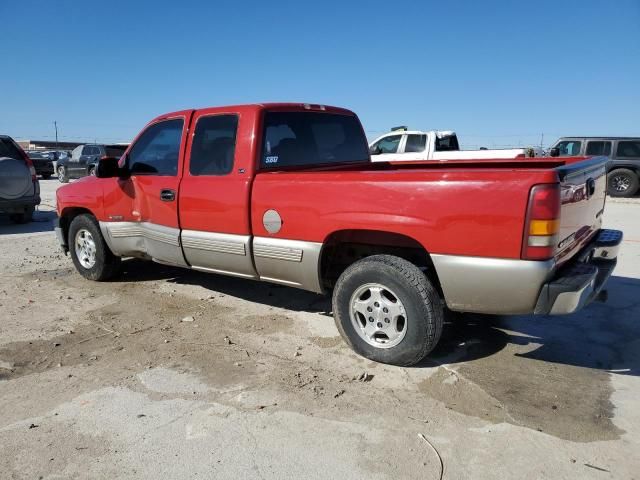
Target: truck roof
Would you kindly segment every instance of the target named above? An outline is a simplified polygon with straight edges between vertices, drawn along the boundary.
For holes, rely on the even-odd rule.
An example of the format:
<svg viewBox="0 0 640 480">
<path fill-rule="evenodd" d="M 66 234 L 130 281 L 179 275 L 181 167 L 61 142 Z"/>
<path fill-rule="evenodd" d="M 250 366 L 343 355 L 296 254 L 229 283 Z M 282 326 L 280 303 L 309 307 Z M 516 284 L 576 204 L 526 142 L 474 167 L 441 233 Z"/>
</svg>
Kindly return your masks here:
<svg viewBox="0 0 640 480">
<path fill-rule="evenodd" d="M 640 139 L 640 137 L 636 136 L 585 136 L 578 135 L 574 136 L 563 136 L 558 139 L 558 141 L 565 139 L 587 139 L 585 140 L 594 139 L 618 140 L 635 140 Z"/>
<path fill-rule="evenodd" d="M 296 110 L 321 111 L 351 115 L 355 115 L 353 111 L 343 108 L 334 106 L 312 103 L 277 102 L 267 102 L 263 103 L 244 104 L 202 107 L 171 112 L 158 116 L 149 123 L 151 123 L 165 118 L 184 115 L 192 110 L 209 110 L 222 112 L 237 111 L 255 111 L 272 110 Z"/>
</svg>

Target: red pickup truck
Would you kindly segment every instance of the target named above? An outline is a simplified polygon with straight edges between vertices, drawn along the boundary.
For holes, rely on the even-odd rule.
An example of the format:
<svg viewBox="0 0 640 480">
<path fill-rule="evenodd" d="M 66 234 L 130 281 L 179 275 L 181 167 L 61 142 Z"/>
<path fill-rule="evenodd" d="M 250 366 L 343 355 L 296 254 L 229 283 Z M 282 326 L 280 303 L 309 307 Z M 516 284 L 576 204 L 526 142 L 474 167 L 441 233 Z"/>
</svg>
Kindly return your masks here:
<svg viewBox="0 0 640 480">
<path fill-rule="evenodd" d="M 566 158 L 430 162 L 371 163 L 366 138 L 356 114 L 341 108 L 304 104 L 258 104 L 180 111 L 158 117 L 147 125 L 120 159 L 103 158 L 98 165 L 95 178 L 86 178 L 57 190 L 58 224 L 55 231 L 64 250 L 69 252 L 78 271 L 89 280 L 105 280 L 116 274 L 121 257 L 138 257 L 192 269 L 278 283 L 320 293 L 333 292 L 333 311 L 340 334 L 355 351 L 372 360 L 407 366 L 424 358 L 440 339 L 445 311 L 503 314 L 571 314 L 597 297 L 614 268 L 622 232 L 601 229 L 605 202 L 605 158 Z"/>
</svg>

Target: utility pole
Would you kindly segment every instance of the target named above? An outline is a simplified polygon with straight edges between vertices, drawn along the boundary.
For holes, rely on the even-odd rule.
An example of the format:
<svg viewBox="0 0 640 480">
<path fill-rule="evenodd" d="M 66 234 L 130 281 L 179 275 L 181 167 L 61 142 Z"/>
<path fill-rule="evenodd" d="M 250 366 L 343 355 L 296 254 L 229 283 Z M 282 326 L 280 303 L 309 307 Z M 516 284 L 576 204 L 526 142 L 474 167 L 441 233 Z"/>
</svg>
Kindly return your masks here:
<svg viewBox="0 0 640 480">
<path fill-rule="evenodd" d="M 55 136 L 56 145 L 56 149 L 58 149 L 58 136 L 57 121 L 54 120 Z"/>
<path fill-rule="evenodd" d="M 543 148 L 544 137 L 544 133 L 541 133 L 541 137 L 540 148 Z"/>
</svg>

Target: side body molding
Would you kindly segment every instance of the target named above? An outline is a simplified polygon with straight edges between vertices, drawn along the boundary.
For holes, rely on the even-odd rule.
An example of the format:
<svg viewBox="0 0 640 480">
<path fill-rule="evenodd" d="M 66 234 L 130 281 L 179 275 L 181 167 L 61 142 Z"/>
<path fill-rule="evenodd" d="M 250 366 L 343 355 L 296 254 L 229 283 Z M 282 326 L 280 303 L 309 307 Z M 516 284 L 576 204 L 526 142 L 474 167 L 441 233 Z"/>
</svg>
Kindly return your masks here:
<svg viewBox="0 0 640 480">
<path fill-rule="evenodd" d="M 189 230 L 183 230 L 181 236 L 184 253 L 187 261 L 194 269 L 247 278 L 257 279 L 258 276 L 253 265 L 251 254 L 251 236 Z"/>
<path fill-rule="evenodd" d="M 100 222 L 100 228 L 109 247 L 116 256 L 150 258 L 160 263 L 192 268 L 197 270 L 271 282 L 299 288 L 319 293 L 323 292 L 320 276 L 319 267 L 322 243 L 283 239 L 190 230 L 185 230 L 181 232 L 177 229 L 144 222 Z"/>
<path fill-rule="evenodd" d="M 319 293 L 324 292 L 320 280 L 319 266 L 322 243 L 263 237 L 253 237 L 253 250 L 255 266 L 261 280 L 287 285 Z"/>
<path fill-rule="evenodd" d="M 146 222 L 99 222 L 101 231 L 109 247 L 115 255 L 126 257 L 133 257 L 150 258 L 160 263 L 181 266 L 188 266 L 185 261 L 180 246 L 180 233 L 179 229 Z"/>
</svg>

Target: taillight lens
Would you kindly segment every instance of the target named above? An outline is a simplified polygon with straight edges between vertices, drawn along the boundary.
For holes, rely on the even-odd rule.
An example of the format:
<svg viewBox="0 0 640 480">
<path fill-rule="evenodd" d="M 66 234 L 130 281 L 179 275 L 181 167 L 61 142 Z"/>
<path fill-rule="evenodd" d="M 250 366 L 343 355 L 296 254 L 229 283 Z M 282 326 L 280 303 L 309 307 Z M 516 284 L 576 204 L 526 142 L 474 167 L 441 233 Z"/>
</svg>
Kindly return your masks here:
<svg viewBox="0 0 640 480">
<path fill-rule="evenodd" d="M 32 161 L 26 153 L 21 149 L 23 156 L 23 158 L 26 164 L 29 169 L 31 176 L 32 182 L 36 182 L 37 176 L 36 171 Z"/>
<path fill-rule="evenodd" d="M 532 188 L 529 199 L 522 249 L 522 258 L 530 260 L 543 260 L 553 258 L 558 242 L 558 236 L 560 228 L 560 211 L 561 207 L 560 188 L 559 184 L 547 184 L 543 185 L 537 185 Z"/>
</svg>

